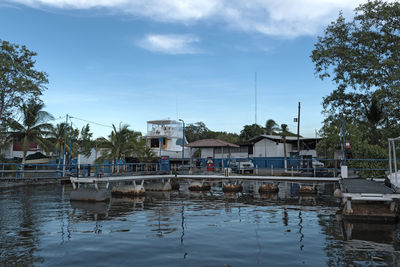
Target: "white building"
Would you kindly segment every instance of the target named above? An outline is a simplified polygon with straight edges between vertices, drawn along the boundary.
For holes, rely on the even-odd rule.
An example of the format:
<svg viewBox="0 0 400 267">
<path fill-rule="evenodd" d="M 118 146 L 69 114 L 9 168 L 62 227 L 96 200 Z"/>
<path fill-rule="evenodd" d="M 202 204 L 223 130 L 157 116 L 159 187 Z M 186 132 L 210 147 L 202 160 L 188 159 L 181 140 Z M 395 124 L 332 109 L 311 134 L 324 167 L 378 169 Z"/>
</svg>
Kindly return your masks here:
<svg viewBox="0 0 400 267">
<path fill-rule="evenodd" d="M 9 159 L 19 158 L 22 159 L 23 157 L 23 151 L 22 146 L 20 142 L 15 141 L 11 143 L 6 147 L 1 149 L 0 148 L 0 153 L 4 158 Z M 37 144 L 31 142 L 26 156 L 28 156 L 36 153 L 39 152 L 45 155 L 46 155 L 46 152 L 39 148 Z"/>
<path fill-rule="evenodd" d="M 160 156 L 169 156 L 171 161 L 177 161 L 182 160 L 182 144 L 187 144 L 187 140 L 183 135 L 183 126 L 180 122 L 173 120 L 166 119 L 168 120 L 155 120 L 147 122 L 147 134 L 143 137 L 146 138 L 146 143 L 153 151 L 155 155 Z M 186 160 L 190 159 L 190 152 L 189 148 L 185 147 L 184 150 L 184 157 Z"/>
<path fill-rule="evenodd" d="M 284 144 L 281 136 L 273 135 L 261 135 L 249 141 L 253 144 L 253 153 L 252 157 L 284 157 Z M 299 152 L 300 156 L 308 155 L 314 157 L 318 157 L 315 149 L 317 142 L 322 138 L 311 138 L 299 137 L 300 145 L 300 150 Z M 287 136 L 286 139 L 286 149 L 287 157 L 294 153 L 297 153 L 297 137 Z"/>
</svg>

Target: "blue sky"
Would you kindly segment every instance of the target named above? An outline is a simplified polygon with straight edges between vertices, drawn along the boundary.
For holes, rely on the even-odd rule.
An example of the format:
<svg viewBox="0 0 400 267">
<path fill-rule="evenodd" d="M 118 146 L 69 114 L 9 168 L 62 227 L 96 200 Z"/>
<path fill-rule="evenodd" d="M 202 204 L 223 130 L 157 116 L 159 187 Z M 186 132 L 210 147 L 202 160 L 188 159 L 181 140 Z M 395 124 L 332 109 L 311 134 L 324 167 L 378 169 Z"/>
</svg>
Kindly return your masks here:
<svg viewBox="0 0 400 267">
<path fill-rule="evenodd" d="M 211 129 L 239 133 L 244 125 L 254 123 L 254 73 L 257 72 L 258 116 L 257 122 L 262 125 L 271 118 L 280 124 L 285 122 L 293 132 L 297 130 L 292 119 L 297 116 L 297 102 L 302 104 L 301 131 L 302 136 L 314 136 L 315 130 L 321 127 L 322 97 L 327 95 L 335 86 L 329 81 L 321 81 L 315 76 L 310 56 L 314 44 L 326 25 L 342 10 L 346 16 L 351 16 L 353 8 L 363 1 L 332 0 L 272 0 L 256 1 L 195 0 L 191 1 L 177 0 L 165 1 L 155 0 L 3 0 L 0 5 L 0 39 L 23 45 L 38 53 L 36 66 L 49 74 L 48 90 L 42 95 L 47 110 L 57 118 L 66 114 L 107 125 L 126 123 L 133 129 L 145 133 L 147 120 L 179 117 L 190 123 L 202 121 Z M 109 134 L 110 128 L 91 124 L 96 137 Z M 73 123 L 80 128 L 85 123 L 74 118 Z"/>
</svg>

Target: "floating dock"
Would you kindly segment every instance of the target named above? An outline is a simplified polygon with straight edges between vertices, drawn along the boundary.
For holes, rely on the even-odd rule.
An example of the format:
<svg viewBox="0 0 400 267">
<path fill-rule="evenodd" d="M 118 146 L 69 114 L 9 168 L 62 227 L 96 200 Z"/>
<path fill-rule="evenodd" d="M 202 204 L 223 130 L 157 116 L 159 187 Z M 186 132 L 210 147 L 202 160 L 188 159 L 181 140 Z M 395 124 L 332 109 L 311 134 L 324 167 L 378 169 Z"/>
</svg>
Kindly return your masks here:
<svg viewBox="0 0 400 267">
<path fill-rule="evenodd" d="M 93 177 L 78 178 L 70 177 L 74 190 L 80 189 L 80 184 L 90 184 L 94 185 L 95 189 L 99 191 L 99 184 L 106 184 L 107 189 L 110 183 L 119 182 L 132 182 L 134 185 L 122 185 L 118 187 L 125 187 L 136 195 L 136 187 L 140 187 L 141 193 L 159 188 L 159 192 L 165 190 L 164 184 L 169 184 L 171 180 L 177 178 L 193 180 L 192 185 L 198 184 L 202 185 L 214 180 L 219 180 L 225 182 L 224 187 L 231 184 L 238 185 L 245 181 L 260 181 L 272 183 L 267 185 L 275 187 L 274 183 L 283 182 L 295 182 L 303 184 L 309 184 L 311 189 L 315 189 L 316 185 L 322 183 L 339 183 L 340 191 L 335 195 L 341 199 L 343 206 L 343 218 L 348 220 L 369 221 L 377 221 L 396 222 L 398 213 L 398 202 L 400 195 L 393 189 L 379 182 L 361 178 L 346 178 L 342 179 L 335 177 L 317 177 L 263 176 L 234 176 L 212 175 L 142 175 L 138 176 L 118 176 L 97 178 Z M 79 194 L 79 201 L 83 197 Z M 168 190 L 171 190 L 171 186 L 168 186 Z M 92 197 L 93 201 L 98 200 Z M 140 182 L 140 186 L 135 183 Z"/>
<path fill-rule="evenodd" d="M 343 218 L 348 220 L 369 221 L 378 221 L 395 222 L 397 219 L 399 193 L 397 193 L 391 188 L 381 183 L 371 180 L 359 178 L 346 178 L 339 181 L 340 188 L 341 192 L 340 196 L 342 200 L 343 208 Z"/>
</svg>

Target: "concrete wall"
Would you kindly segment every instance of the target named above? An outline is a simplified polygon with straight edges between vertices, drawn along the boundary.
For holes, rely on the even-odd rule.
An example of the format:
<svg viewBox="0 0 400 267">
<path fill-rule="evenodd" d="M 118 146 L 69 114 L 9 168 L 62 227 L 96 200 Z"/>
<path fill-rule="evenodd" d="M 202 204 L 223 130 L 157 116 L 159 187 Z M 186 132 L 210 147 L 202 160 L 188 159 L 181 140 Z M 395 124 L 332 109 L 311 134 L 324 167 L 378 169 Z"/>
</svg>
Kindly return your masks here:
<svg viewBox="0 0 400 267">
<path fill-rule="evenodd" d="M 7 148 L 3 149 L 0 150 L 0 152 L 6 159 L 23 158 L 23 151 L 15 151 L 13 150 L 13 146 L 11 143 Z M 46 155 L 46 153 L 45 151 L 41 149 L 39 149 L 35 150 L 27 151 L 27 155 L 26 156 L 40 152 L 45 155 Z"/>
<path fill-rule="evenodd" d="M 274 141 L 268 139 L 264 139 L 254 144 L 254 152 L 253 156 L 256 157 L 284 157 L 284 144 L 282 143 L 278 143 Z M 286 146 L 286 154 L 287 158 L 289 156 L 289 152 L 292 152 L 292 145 L 287 143 Z"/>
<path fill-rule="evenodd" d="M 275 161 L 273 160 L 279 161 L 284 158 L 284 144 L 267 139 L 263 139 L 253 145 L 253 154 L 251 155 L 245 152 L 231 153 L 231 158 L 270 158 L 270 160 L 264 164 L 260 164 L 267 166 L 275 164 L 271 162 Z M 215 153 L 213 156 L 213 148 L 201 148 L 201 158 L 213 157 L 220 159 L 224 158 L 225 159 L 229 157 L 227 149 L 223 154 L 221 153 Z M 310 155 L 313 157 L 317 157 L 317 154 L 315 150 L 302 150 L 299 155 Z M 293 149 L 293 145 L 289 143 L 286 143 L 286 157 L 289 158 L 290 156 L 290 152 L 297 152 Z M 267 159 L 263 159 L 264 162 Z"/>
<path fill-rule="evenodd" d="M 91 155 L 89 157 L 83 156 L 85 155 L 80 155 L 80 164 L 95 164 L 96 156 L 96 150 L 97 149 L 93 148 L 91 150 Z M 98 149 L 97 153 L 97 157 L 100 157 L 101 155 L 101 153 Z"/>
</svg>

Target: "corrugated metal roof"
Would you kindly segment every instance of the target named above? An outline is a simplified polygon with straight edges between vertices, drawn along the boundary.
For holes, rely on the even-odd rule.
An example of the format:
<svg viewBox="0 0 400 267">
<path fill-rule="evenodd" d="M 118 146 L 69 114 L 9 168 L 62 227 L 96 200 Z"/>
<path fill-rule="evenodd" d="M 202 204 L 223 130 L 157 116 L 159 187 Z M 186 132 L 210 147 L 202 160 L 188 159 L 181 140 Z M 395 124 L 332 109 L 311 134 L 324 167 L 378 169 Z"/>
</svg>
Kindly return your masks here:
<svg viewBox="0 0 400 267">
<path fill-rule="evenodd" d="M 282 137 L 278 135 L 261 135 L 259 136 L 254 138 L 249 141 L 252 142 L 257 142 L 260 140 L 264 139 L 264 138 L 276 141 L 278 141 L 282 140 Z M 303 141 L 310 140 L 319 140 L 323 138 L 313 138 L 299 137 L 299 140 Z M 297 141 L 297 136 L 286 136 L 286 141 Z"/>
<path fill-rule="evenodd" d="M 216 147 L 241 147 L 237 145 L 217 139 L 202 139 L 204 140 L 200 140 L 192 142 L 186 145 L 187 147 L 200 148 L 207 148 Z"/>
</svg>

